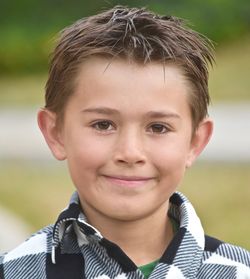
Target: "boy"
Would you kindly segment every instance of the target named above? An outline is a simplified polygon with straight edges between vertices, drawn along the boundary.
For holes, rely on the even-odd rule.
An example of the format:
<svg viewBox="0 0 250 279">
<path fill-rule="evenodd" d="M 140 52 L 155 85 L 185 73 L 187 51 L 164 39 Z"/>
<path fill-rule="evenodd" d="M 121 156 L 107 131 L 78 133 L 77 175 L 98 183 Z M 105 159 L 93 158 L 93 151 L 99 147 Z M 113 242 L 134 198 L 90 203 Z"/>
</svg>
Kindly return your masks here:
<svg viewBox="0 0 250 279">
<path fill-rule="evenodd" d="M 47 143 L 57 160 L 67 160 L 70 173 L 77 192 L 73 195 L 68 208 L 62 212 L 54 226 L 49 226 L 43 229 L 17 248 L 1 258 L 0 279 L 54 278 L 122 279 L 130 278 L 250 278 L 250 252 L 204 235 L 201 224 L 191 204 L 181 193 L 175 192 L 184 174 L 207 144 L 212 133 L 213 125 L 207 114 L 209 99 L 207 84 L 208 75 L 207 66 L 213 62 L 212 47 L 210 42 L 185 26 L 181 20 L 173 17 L 160 17 L 144 9 L 116 7 L 105 12 L 79 21 L 64 30 L 53 55 L 46 91 L 46 106 L 38 113 L 38 123 Z"/>
</svg>

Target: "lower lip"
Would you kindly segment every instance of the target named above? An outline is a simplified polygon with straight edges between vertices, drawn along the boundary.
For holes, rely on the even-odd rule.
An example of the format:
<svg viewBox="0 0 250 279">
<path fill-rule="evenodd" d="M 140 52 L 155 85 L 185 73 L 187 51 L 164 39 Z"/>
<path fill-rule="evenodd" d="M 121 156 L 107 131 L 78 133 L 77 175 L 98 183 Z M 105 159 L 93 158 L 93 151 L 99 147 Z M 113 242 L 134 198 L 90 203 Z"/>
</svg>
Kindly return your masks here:
<svg viewBox="0 0 250 279">
<path fill-rule="evenodd" d="M 142 187 L 143 186 L 151 180 L 153 179 L 146 179 L 130 180 L 121 179 L 113 177 L 105 176 L 106 179 L 113 184 L 118 186 L 130 188 Z"/>
</svg>

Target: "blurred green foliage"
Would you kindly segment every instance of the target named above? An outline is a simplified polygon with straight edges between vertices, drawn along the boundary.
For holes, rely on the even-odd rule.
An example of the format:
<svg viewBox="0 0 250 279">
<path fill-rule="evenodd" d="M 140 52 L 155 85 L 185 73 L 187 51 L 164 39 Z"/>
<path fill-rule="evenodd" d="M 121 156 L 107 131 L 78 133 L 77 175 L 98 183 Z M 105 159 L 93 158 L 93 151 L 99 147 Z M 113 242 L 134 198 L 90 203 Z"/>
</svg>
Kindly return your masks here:
<svg viewBox="0 0 250 279">
<path fill-rule="evenodd" d="M 250 7 L 249 0 L 209 0 L 205 1 L 193 0 L 185 1 L 187 0 L 119 0 L 93 0 L 89 1 L 77 0 L 68 1 L 66 0 L 45 0 L 41 1 L 31 0 L 1 0 L 0 3 L 0 74 L 31 73 L 44 71 L 47 67 L 48 56 L 53 46 L 53 38 L 56 33 L 64 27 L 85 16 L 96 13 L 101 10 L 106 9 L 118 4 L 130 6 L 146 6 L 158 13 L 163 14 L 169 14 L 185 18 L 191 21 L 194 29 L 206 35 L 214 41 L 218 43 L 230 41 L 238 38 L 249 33 L 250 28 Z"/>
</svg>

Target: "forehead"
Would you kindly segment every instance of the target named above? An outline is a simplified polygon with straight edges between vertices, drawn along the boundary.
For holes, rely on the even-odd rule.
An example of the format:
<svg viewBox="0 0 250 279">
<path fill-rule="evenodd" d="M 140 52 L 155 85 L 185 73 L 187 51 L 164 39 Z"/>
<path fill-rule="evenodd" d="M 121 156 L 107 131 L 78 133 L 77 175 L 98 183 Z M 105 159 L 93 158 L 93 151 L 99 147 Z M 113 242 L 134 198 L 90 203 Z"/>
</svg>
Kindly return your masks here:
<svg viewBox="0 0 250 279">
<path fill-rule="evenodd" d="M 89 86 L 100 85 L 106 86 L 110 85 L 114 86 L 117 80 L 122 81 L 126 81 L 125 84 L 120 83 L 120 88 L 122 91 L 122 84 L 126 89 L 130 84 L 134 86 L 143 81 L 143 80 L 150 84 L 157 89 L 157 87 L 167 86 L 171 84 L 175 83 L 176 87 L 180 85 L 188 90 L 188 83 L 181 67 L 173 63 L 150 62 L 143 64 L 130 59 L 112 58 L 93 56 L 85 60 L 80 67 L 76 79 L 76 88 Z M 141 83 L 141 87 L 145 84 Z"/>
<path fill-rule="evenodd" d="M 106 108 L 113 108 L 127 115 L 141 115 L 146 114 L 150 111 L 167 111 L 172 112 L 189 111 L 188 100 L 188 86 L 180 68 L 171 64 L 164 65 L 160 63 L 148 63 L 144 65 L 130 61 L 118 59 L 111 60 L 107 59 L 94 57 L 88 60 L 82 65 L 77 77 L 74 94 L 72 95 L 70 103 L 74 103 L 75 108 L 82 109 L 97 107 Z"/>
</svg>

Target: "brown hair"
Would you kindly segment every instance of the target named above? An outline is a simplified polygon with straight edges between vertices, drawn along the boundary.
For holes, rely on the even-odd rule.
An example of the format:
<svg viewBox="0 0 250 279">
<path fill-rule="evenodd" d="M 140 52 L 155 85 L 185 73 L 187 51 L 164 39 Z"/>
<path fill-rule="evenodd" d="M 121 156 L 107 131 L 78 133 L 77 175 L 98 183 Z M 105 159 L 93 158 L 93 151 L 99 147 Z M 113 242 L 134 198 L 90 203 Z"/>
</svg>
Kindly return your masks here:
<svg viewBox="0 0 250 279">
<path fill-rule="evenodd" d="M 81 19 L 70 26 L 62 30 L 58 43 L 52 55 L 49 77 L 46 86 L 46 108 L 54 112 L 58 115 L 58 119 L 62 119 L 65 106 L 70 96 L 73 94 L 75 86 L 75 80 L 80 67 L 84 60 L 93 55 L 131 59 L 138 63 L 146 63 L 153 61 L 164 63 L 173 63 L 178 65 L 182 69 L 185 76 L 191 86 L 189 102 L 194 129 L 207 115 L 207 109 L 210 99 L 208 91 L 208 66 L 213 63 L 213 45 L 207 38 L 188 28 L 183 20 L 172 16 L 160 16 L 143 8 L 130 8 L 121 6 L 117 6 L 109 10 L 96 15 Z"/>
</svg>

